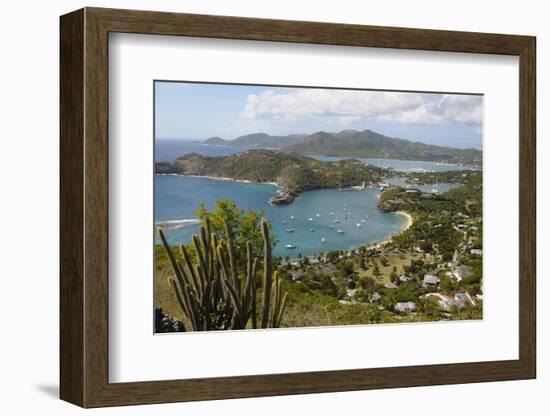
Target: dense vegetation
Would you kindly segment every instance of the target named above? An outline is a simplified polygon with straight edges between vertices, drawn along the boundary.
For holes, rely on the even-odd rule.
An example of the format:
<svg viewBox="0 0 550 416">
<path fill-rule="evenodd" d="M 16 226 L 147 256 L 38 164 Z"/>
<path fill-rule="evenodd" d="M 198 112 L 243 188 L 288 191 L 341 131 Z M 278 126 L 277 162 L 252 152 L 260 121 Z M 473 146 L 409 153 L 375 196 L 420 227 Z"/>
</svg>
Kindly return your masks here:
<svg viewBox="0 0 550 416">
<path fill-rule="evenodd" d="M 390 170 L 366 165 L 357 160 L 350 159 L 335 162 L 321 161 L 302 155 L 263 149 L 257 149 L 228 156 L 208 157 L 193 153 L 185 155 L 171 162 L 156 163 L 156 173 L 173 173 L 185 175 L 198 175 L 203 176 L 226 177 L 239 180 L 249 180 L 255 182 L 276 182 L 286 191 L 297 193 L 309 190 L 325 188 L 342 188 L 361 185 L 364 181 L 367 185 L 380 182 L 385 176 L 393 174 Z"/>
<path fill-rule="evenodd" d="M 255 148 L 267 148 L 280 149 L 287 152 L 295 152 L 303 154 L 348 157 L 377 158 L 386 158 L 410 160 L 416 160 L 457 163 L 480 166 L 482 162 L 482 152 L 475 149 L 461 149 L 432 145 L 396 138 L 388 137 L 370 130 L 361 131 L 349 130 L 344 130 L 338 133 L 326 132 L 321 131 L 308 135 L 271 136 L 264 133 L 258 133 L 246 135 L 233 140 L 227 140 L 217 137 L 209 138 L 204 142 L 208 144 L 239 146 Z"/>
<path fill-rule="evenodd" d="M 480 171 L 464 170 L 448 170 L 450 171 L 434 172 L 412 172 L 405 174 L 407 184 L 418 185 L 441 183 L 450 183 L 470 185 L 482 185 L 482 175 Z"/>
<path fill-rule="evenodd" d="M 459 245 L 463 239 L 463 233 L 457 224 L 462 224 L 466 218 L 475 219 L 481 223 L 482 207 L 482 172 L 478 171 L 453 172 L 445 172 L 425 174 L 413 174 L 413 178 L 420 178 L 421 183 L 433 183 L 447 179 L 458 182 L 464 185 L 442 194 L 425 193 L 415 189 L 398 187 L 386 191 L 382 194 L 378 204 L 379 209 L 386 212 L 402 210 L 411 213 L 415 220 L 412 226 L 406 231 L 392 239 L 392 244 L 397 247 L 411 249 L 417 247 L 423 251 L 430 253 L 436 249 L 444 261 L 452 260 Z"/>
</svg>

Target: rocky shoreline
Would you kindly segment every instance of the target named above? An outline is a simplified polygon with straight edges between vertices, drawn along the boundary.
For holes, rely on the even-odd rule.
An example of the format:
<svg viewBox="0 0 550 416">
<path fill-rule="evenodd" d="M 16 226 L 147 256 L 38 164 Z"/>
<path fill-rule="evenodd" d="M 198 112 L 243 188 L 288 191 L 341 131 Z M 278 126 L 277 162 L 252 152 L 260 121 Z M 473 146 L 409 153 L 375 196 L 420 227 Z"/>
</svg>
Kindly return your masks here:
<svg viewBox="0 0 550 416">
<path fill-rule="evenodd" d="M 295 199 L 297 195 L 293 192 L 289 190 L 281 190 L 278 194 L 274 196 L 269 199 L 269 203 L 274 206 L 291 204 Z"/>
</svg>

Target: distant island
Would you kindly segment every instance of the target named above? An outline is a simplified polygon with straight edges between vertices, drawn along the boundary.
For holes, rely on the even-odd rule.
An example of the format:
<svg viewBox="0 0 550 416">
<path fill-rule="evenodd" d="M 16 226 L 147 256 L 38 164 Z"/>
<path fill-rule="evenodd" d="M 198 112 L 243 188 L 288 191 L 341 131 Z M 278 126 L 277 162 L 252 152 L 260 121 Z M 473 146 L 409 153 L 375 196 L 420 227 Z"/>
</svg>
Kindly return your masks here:
<svg viewBox="0 0 550 416">
<path fill-rule="evenodd" d="M 459 164 L 479 167 L 482 163 L 482 151 L 475 149 L 462 149 L 426 144 L 421 142 L 389 137 L 370 130 L 359 131 L 348 129 L 335 133 L 322 131 L 307 135 L 303 134 L 295 134 L 284 136 L 274 136 L 264 133 L 257 133 L 241 136 L 233 140 L 226 140 L 220 137 L 212 137 L 199 143 L 222 146 L 237 146 L 242 147 L 276 149 L 286 152 L 293 152 L 301 154 L 359 158 L 377 158 L 428 161 Z"/>
<path fill-rule="evenodd" d="M 386 177 L 394 175 L 392 170 L 368 165 L 353 159 L 347 159 L 339 161 L 321 161 L 296 153 L 288 153 L 276 150 L 260 149 L 253 149 L 246 152 L 225 156 L 208 157 L 193 153 L 184 155 L 172 161 L 155 163 L 155 170 L 156 174 L 173 174 L 211 177 L 263 183 L 268 182 L 277 184 L 281 189 L 278 195 L 269 201 L 274 205 L 291 203 L 299 193 L 315 189 L 336 188 L 365 187 L 380 184 Z"/>
</svg>

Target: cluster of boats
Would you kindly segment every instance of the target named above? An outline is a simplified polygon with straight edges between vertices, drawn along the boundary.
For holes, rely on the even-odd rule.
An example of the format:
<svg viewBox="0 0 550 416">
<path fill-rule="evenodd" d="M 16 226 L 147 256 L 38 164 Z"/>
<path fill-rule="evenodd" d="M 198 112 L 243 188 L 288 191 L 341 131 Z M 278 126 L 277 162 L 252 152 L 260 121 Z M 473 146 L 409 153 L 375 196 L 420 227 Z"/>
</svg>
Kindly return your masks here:
<svg viewBox="0 0 550 416">
<path fill-rule="evenodd" d="M 352 213 L 345 205 L 344 210 L 343 220 L 347 220 Z M 327 226 L 332 229 L 336 228 L 334 224 L 339 224 L 340 222 L 339 218 L 334 218 L 332 221 L 333 224 Z M 355 223 L 357 228 L 361 228 L 366 223 L 366 219 L 361 219 L 360 222 Z M 294 244 L 290 243 L 285 246 L 288 249 L 294 249 L 298 247 Z M 335 231 L 339 234 L 345 234 L 345 231 L 338 227 Z M 285 231 L 288 233 L 292 233 L 296 232 L 294 228 L 287 228 Z M 324 237 L 321 237 L 321 241 L 324 245 L 328 240 Z M 330 212 L 328 216 L 336 217 L 336 212 Z M 307 222 L 314 222 L 314 217 L 309 217 Z M 316 215 L 315 213 L 315 218 L 321 218 L 321 216 L 318 212 Z M 294 220 L 296 219 L 294 215 L 290 215 L 290 220 Z M 309 232 L 315 232 L 315 228 L 310 228 Z M 282 224 L 286 224 L 289 222 L 285 219 Z M 368 218 L 368 215 L 365 217 Z"/>
</svg>

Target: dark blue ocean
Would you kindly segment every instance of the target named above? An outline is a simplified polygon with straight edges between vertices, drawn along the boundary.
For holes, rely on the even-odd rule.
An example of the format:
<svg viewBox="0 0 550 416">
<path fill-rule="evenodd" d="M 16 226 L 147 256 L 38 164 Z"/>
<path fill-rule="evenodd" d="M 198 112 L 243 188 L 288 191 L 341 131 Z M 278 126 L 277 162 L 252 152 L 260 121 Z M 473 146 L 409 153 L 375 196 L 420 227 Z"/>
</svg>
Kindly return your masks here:
<svg viewBox="0 0 550 416">
<path fill-rule="evenodd" d="M 313 255 L 335 249 L 350 249 L 366 243 L 382 241 L 401 231 L 408 221 L 404 216 L 393 213 L 381 213 L 376 207 L 379 190 L 369 189 L 361 191 L 333 190 L 319 190 L 302 193 L 291 205 L 272 207 L 267 201 L 278 191 L 275 186 L 267 184 L 254 184 L 203 178 L 168 175 L 155 175 L 155 222 L 164 228 L 170 243 L 189 242 L 199 228 L 194 212 L 202 202 L 209 208 L 213 208 L 217 199 L 232 199 L 241 207 L 247 210 L 262 211 L 271 222 L 279 241 L 274 250 L 274 255 L 295 257 L 300 253 L 304 255 Z M 205 145 L 181 140 L 157 140 L 155 154 L 156 161 L 172 160 L 186 153 L 194 152 L 211 156 L 232 154 L 248 150 L 243 148 Z M 427 162 L 394 161 L 377 159 L 379 166 L 393 165 L 396 170 L 404 170 L 409 166 L 429 170 L 440 170 L 444 167 L 456 169 L 456 165 L 443 165 Z M 438 184 L 439 192 L 449 189 L 449 184 Z M 285 248 L 289 243 L 297 248 Z M 422 187 L 427 191 L 433 187 Z"/>
</svg>

